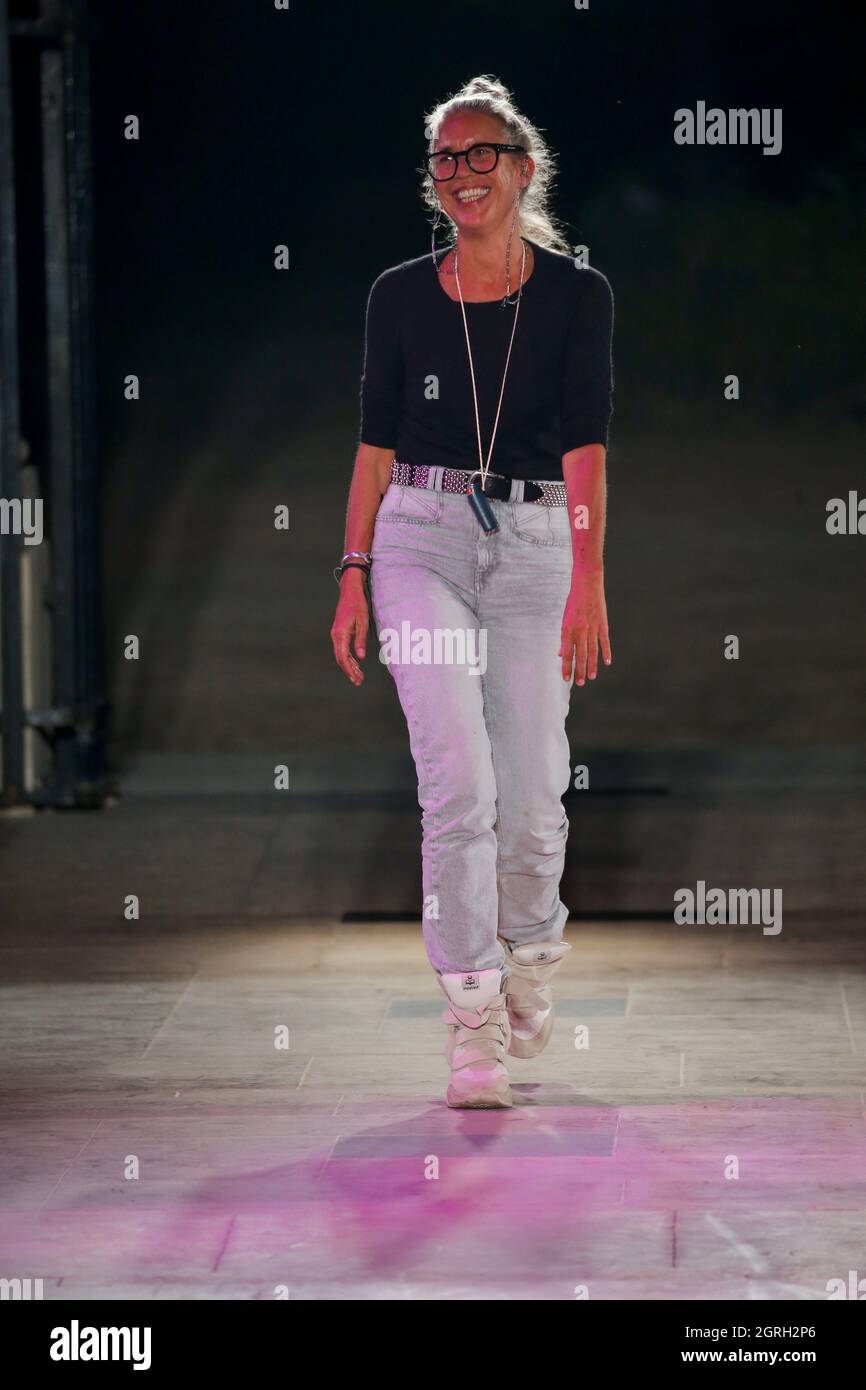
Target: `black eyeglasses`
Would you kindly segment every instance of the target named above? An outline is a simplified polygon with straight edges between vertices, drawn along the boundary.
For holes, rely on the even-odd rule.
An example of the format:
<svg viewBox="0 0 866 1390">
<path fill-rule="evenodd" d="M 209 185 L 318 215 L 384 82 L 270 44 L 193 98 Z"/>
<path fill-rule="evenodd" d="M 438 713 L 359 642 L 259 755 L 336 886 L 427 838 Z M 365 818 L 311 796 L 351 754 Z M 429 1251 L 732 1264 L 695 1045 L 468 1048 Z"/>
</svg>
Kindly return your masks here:
<svg viewBox="0 0 866 1390">
<path fill-rule="evenodd" d="M 469 169 L 477 173 L 490 173 L 497 165 L 501 153 L 526 153 L 525 147 L 521 145 L 498 143 L 477 143 L 463 151 L 453 152 L 446 150 L 434 152 L 426 157 L 425 162 L 427 170 L 434 181 L 446 181 L 454 177 L 457 171 L 459 159 L 464 158 Z"/>
</svg>

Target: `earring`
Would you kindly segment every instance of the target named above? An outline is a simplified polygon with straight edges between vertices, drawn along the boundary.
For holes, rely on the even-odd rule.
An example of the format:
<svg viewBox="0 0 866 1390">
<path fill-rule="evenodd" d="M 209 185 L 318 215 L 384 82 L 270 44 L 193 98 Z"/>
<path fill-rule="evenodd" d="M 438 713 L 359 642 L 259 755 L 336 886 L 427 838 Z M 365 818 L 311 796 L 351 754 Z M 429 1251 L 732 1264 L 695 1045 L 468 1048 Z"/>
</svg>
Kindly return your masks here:
<svg viewBox="0 0 866 1390">
<path fill-rule="evenodd" d="M 437 206 L 431 228 L 431 255 L 433 262 L 434 268 L 436 268 L 436 251 L 435 240 L 436 232 L 441 220 L 441 208 Z"/>
<path fill-rule="evenodd" d="M 439 266 L 437 263 L 437 249 L 435 243 L 436 232 L 442 220 L 442 215 L 441 204 L 436 209 L 431 229 L 431 256 L 433 263 L 435 269 L 439 272 Z M 452 248 L 446 247 L 446 256 L 448 250 Z M 456 245 L 456 241 L 453 245 Z"/>
</svg>

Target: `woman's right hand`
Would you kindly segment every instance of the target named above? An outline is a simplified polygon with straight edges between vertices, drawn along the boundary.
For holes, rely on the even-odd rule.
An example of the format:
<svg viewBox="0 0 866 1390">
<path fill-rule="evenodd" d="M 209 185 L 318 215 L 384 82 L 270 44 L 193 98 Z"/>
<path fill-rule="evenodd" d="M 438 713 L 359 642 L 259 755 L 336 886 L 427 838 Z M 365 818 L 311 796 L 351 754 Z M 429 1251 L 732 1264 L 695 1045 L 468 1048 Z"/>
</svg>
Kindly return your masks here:
<svg viewBox="0 0 866 1390">
<path fill-rule="evenodd" d="M 369 614 L 365 589 L 365 574 L 363 570 L 354 567 L 344 571 L 340 583 L 340 594 L 330 634 L 337 664 L 355 686 L 363 684 L 364 675 L 355 657 L 363 660 L 366 654 L 366 642 L 369 625 Z M 355 655 L 351 654 L 353 645 Z"/>
</svg>

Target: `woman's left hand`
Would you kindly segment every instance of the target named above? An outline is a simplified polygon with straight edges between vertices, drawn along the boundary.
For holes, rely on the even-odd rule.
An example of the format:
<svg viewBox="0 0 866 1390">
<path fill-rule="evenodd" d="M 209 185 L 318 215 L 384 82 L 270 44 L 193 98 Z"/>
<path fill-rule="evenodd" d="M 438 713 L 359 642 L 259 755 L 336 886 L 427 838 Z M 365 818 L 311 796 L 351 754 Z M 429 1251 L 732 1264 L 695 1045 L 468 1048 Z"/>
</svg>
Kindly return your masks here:
<svg viewBox="0 0 866 1390">
<path fill-rule="evenodd" d="M 605 665 L 612 663 L 605 596 L 603 570 L 574 570 L 570 590 L 563 615 L 561 655 L 563 680 L 570 680 L 573 668 L 576 685 L 583 686 L 587 676 L 591 680 L 597 677 L 599 646 Z"/>
</svg>

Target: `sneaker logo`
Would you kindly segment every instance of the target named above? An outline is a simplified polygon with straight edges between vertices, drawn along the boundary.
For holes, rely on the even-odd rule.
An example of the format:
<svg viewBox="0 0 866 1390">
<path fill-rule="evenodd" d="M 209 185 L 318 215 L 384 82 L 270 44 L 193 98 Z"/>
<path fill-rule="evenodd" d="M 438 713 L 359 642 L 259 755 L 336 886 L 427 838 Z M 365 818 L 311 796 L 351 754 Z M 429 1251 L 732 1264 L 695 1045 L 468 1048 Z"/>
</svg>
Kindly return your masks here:
<svg viewBox="0 0 866 1390">
<path fill-rule="evenodd" d="M 480 988 L 480 983 L 478 975 L 474 974 L 467 974 L 462 977 L 462 987 L 467 990 L 476 989 Z"/>
<path fill-rule="evenodd" d="M 537 953 L 536 961 L 540 962 L 548 959 L 550 954 L 546 952 L 542 951 Z"/>
</svg>

